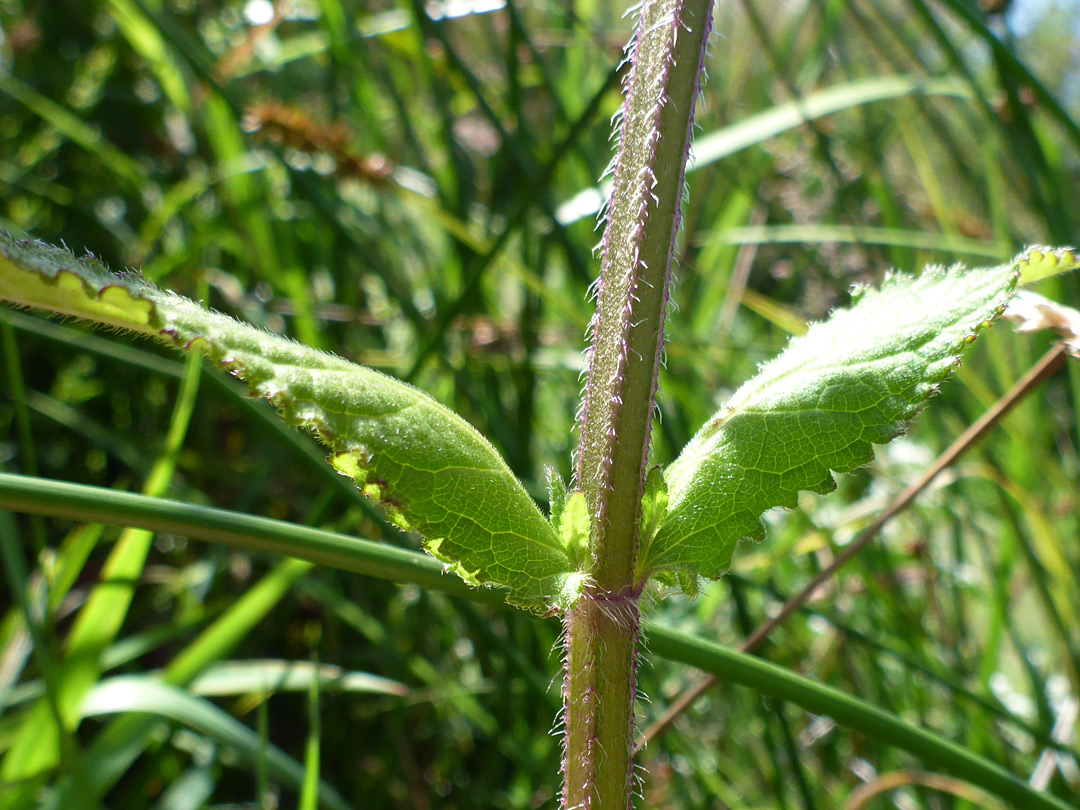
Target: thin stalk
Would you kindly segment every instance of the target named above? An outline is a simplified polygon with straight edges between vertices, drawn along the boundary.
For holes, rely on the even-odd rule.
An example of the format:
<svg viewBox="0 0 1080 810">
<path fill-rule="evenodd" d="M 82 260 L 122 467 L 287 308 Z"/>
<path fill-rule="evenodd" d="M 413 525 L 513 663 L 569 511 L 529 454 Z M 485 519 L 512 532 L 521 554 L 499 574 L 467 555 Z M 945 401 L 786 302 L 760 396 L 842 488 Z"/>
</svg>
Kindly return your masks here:
<svg viewBox="0 0 1080 810">
<path fill-rule="evenodd" d="M 10 388 L 14 419 L 16 425 L 21 465 L 27 474 L 35 477 L 38 473 L 36 452 L 27 399 L 27 390 L 13 327 L 8 322 L 0 322 L 0 337 L 5 364 L 8 369 L 7 380 Z M 40 517 L 35 517 L 30 526 L 36 552 L 40 555 L 46 548 L 44 525 Z"/>
<path fill-rule="evenodd" d="M 631 44 L 618 150 L 613 166 L 613 190 L 609 200 L 588 375 L 582 409 L 582 433 L 576 473 L 577 488 L 584 494 L 591 522 L 589 582 L 584 594 L 566 616 L 565 733 L 563 807 L 608 810 L 630 806 L 632 791 L 633 716 L 640 588 L 634 577 L 639 524 L 676 234 L 679 228 L 686 162 L 711 18 L 712 0 L 656 0 L 642 4 L 637 32 Z"/>
</svg>

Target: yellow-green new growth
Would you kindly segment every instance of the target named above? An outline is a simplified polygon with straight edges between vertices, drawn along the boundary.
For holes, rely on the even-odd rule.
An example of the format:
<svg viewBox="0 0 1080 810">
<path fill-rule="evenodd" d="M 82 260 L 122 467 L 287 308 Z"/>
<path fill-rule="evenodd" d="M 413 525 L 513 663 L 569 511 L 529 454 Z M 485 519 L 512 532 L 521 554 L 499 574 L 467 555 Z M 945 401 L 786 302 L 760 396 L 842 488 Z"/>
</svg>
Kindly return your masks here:
<svg viewBox="0 0 1080 810">
<path fill-rule="evenodd" d="M 1048 278 L 1080 267 L 1080 253 L 1072 248 L 1051 248 L 1040 246 L 1029 246 L 1013 260 L 1013 264 L 1019 271 L 1019 286 L 1028 286 Z"/>
</svg>

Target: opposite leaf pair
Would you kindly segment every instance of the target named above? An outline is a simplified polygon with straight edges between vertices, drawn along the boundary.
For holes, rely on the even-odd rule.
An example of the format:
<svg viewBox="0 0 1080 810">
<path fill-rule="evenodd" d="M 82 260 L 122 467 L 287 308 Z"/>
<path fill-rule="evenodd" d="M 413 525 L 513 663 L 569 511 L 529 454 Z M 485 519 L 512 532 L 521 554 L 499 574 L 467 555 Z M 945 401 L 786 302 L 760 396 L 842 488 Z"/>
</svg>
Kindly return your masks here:
<svg viewBox="0 0 1080 810">
<path fill-rule="evenodd" d="M 552 518 L 549 524 L 495 449 L 468 423 L 424 393 L 393 378 L 214 313 L 189 300 L 157 289 L 135 274 L 113 275 L 91 257 L 79 259 L 66 250 L 0 233 L 0 299 L 156 337 L 183 350 L 197 350 L 274 404 L 288 423 L 311 430 L 332 452 L 330 462 L 385 508 L 395 522 L 424 536 L 427 550 L 472 584 L 506 586 L 510 602 L 534 609 L 569 607 L 581 592 L 588 575 L 590 526 L 583 498 L 549 472 Z M 830 471 L 845 472 L 870 461 L 874 444 L 889 442 L 958 363 L 962 350 L 1003 311 L 1021 276 L 1039 278 L 1080 265 L 1076 252 L 1028 249 L 1009 264 L 976 270 L 930 268 L 919 277 L 891 275 L 880 290 L 857 290 L 854 306 L 811 328 L 742 388 L 698 433 L 666 471 L 651 471 L 642 512 L 636 581 L 640 589 L 653 575 L 691 590 L 698 577 L 714 577 L 726 570 L 741 538 L 762 536 L 760 514 L 775 506 L 793 507 L 799 490 L 826 492 L 835 487 Z"/>
</svg>

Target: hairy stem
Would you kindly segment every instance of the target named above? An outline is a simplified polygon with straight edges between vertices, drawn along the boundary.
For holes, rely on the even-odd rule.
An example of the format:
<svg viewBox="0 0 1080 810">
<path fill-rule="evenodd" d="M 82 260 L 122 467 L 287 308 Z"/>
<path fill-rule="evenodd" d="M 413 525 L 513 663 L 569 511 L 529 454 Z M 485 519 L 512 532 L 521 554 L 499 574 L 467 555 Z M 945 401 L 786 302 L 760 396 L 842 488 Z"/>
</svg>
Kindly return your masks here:
<svg viewBox="0 0 1080 810">
<path fill-rule="evenodd" d="M 656 0 L 642 4 L 636 37 L 631 44 L 618 152 L 613 165 L 614 185 L 607 212 L 597 311 L 593 320 L 589 370 L 582 410 L 582 437 L 578 455 L 577 488 L 584 493 L 591 521 L 591 560 L 589 587 L 567 616 L 567 667 L 564 691 L 566 724 L 563 807 L 592 809 L 627 808 L 632 796 L 632 756 L 639 587 L 634 578 L 638 531 L 675 241 L 679 226 L 686 162 L 711 19 L 712 0 Z"/>
</svg>

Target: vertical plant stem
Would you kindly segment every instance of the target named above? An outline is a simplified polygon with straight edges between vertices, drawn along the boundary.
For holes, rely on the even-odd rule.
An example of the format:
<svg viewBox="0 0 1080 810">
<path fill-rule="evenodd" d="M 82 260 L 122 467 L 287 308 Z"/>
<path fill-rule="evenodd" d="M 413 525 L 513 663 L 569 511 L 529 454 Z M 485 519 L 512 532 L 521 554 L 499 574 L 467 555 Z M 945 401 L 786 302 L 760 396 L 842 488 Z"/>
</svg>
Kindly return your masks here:
<svg viewBox="0 0 1080 810">
<path fill-rule="evenodd" d="M 9 322 L 2 322 L 0 326 L 0 341 L 3 345 L 3 357 L 8 370 L 8 377 L 18 438 L 21 465 L 28 475 L 36 476 L 38 472 L 35 450 L 28 406 L 26 385 L 22 370 L 14 329 Z M 46 549 L 45 525 L 42 517 L 36 515 L 31 521 L 31 533 L 35 549 L 39 555 Z"/>
<path fill-rule="evenodd" d="M 640 591 L 634 575 L 639 522 L 676 235 L 678 231 L 686 162 L 711 20 L 712 0 L 646 0 L 641 7 L 637 33 L 631 44 L 618 150 L 613 166 L 614 184 L 608 207 L 596 314 L 593 320 L 588 378 L 582 408 L 582 436 L 576 473 L 577 488 L 584 494 L 591 521 L 589 585 L 567 617 L 567 652 L 564 697 L 566 733 L 565 737 L 563 807 L 605 810 L 630 806 L 632 790 L 633 713 Z"/>
</svg>

